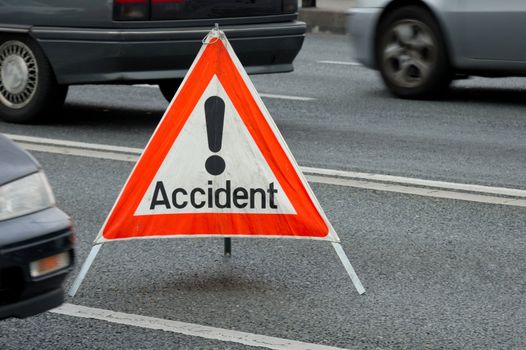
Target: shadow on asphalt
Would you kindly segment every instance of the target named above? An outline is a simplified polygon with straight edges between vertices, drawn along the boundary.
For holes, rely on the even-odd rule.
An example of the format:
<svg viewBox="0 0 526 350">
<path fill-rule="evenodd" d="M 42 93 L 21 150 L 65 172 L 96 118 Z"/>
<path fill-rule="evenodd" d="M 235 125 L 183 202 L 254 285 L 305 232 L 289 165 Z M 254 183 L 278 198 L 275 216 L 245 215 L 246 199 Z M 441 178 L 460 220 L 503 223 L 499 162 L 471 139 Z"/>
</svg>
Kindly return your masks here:
<svg viewBox="0 0 526 350">
<path fill-rule="evenodd" d="M 459 102 L 492 103 L 500 103 L 526 106 L 526 89 L 494 88 L 483 88 L 479 87 L 475 88 L 461 87 L 452 87 L 445 95 L 442 100 L 445 102 Z"/>
<path fill-rule="evenodd" d="M 207 274 L 195 274 L 192 276 L 171 276 L 171 280 L 165 279 L 157 282 L 153 289 L 158 296 L 163 295 L 172 295 L 174 291 L 187 292 L 201 292 L 207 294 L 211 293 L 232 292 L 246 292 L 266 294 L 264 292 L 276 290 L 285 289 L 284 285 L 276 285 L 276 281 L 269 281 L 263 278 L 259 281 L 257 278 L 225 273 L 219 273 L 218 275 L 206 273 Z M 130 292 L 138 294 L 145 293 L 152 294 L 152 286 L 151 282 L 145 283 L 138 281 L 135 285 L 128 287 Z"/>
<path fill-rule="evenodd" d="M 165 109 L 128 107 L 114 106 L 94 106 L 93 104 L 71 103 L 66 103 L 60 114 L 53 124 L 57 126 L 62 125 L 74 126 L 91 125 L 97 125 L 101 126 L 118 124 L 122 126 L 131 127 L 149 127 L 156 126 L 159 122 L 163 115 Z"/>
</svg>

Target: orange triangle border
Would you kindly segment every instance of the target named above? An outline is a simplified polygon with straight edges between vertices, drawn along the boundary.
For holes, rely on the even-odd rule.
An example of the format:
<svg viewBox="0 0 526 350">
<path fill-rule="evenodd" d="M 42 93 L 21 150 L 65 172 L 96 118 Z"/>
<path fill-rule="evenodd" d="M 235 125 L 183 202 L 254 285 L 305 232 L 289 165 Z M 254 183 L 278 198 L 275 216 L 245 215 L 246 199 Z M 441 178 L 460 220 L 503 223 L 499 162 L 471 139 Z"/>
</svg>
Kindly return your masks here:
<svg viewBox="0 0 526 350">
<path fill-rule="evenodd" d="M 339 242 L 338 238 L 302 174 L 280 133 L 270 117 L 259 97 L 252 95 L 255 91 L 242 67 L 223 33 L 218 41 L 208 36 L 204 45 L 137 163 L 94 243 L 99 243 L 125 239 L 199 236 L 234 237 L 276 237 L 322 239 Z M 134 215 L 135 211 L 165 158 L 202 95 L 214 75 L 217 76 L 246 127 L 291 203 L 297 214 L 188 213 L 176 214 Z"/>
</svg>

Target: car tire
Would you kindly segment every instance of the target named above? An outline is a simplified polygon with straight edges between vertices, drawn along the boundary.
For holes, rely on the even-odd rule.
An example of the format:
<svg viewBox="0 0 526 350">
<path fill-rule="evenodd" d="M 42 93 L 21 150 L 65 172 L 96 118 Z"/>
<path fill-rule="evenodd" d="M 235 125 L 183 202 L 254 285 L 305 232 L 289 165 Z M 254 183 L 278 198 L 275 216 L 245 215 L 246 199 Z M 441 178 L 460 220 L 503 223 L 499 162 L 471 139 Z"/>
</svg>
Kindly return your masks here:
<svg viewBox="0 0 526 350">
<path fill-rule="evenodd" d="M 54 73 L 47 59 L 37 44 L 28 36 L 0 36 L 0 118 L 7 122 L 18 123 L 37 123 L 52 120 L 56 118 L 67 94 L 68 87 L 57 83 Z"/>
<path fill-rule="evenodd" d="M 159 83 L 159 87 L 161 92 L 165 98 L 168 102 L 171 102 L 183 80 L 182 78 L 178 79 L 174 79 L 166 81 Z"/>
<path fill-rule="evenodd" d="M 425 8 L 414 6 L 396 8 L 379 23 L 376 45 L 376 61 L 384 83 L 393 94 L 399 97 L 415 99 L 432 98 L 439 96 L 447 89 L 451 82 L 452 78 L 447 49 L 440 28 L 431 14 Z"/>
</svg>

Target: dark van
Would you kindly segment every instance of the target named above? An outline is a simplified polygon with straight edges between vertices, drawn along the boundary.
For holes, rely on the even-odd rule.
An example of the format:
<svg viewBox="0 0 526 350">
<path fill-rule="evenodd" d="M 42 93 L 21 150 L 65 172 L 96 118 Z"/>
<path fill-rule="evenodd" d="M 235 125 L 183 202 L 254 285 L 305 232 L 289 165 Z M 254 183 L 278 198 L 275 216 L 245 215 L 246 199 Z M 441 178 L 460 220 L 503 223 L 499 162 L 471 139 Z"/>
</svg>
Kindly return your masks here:
<svg viewBox="0 0 526 350">
<path fill-rule="evenodd" d="M 297 21 L 297 0 L 55 0 L 0 0 L 0 118 L 10 122 L 26 123 L 43 121 L 51 116 L 63 104 L 69 85 L 80 84 L 128 84 L 141 83 L 158 84 L 165 97 L 171 99 L 199 49 L 203 38 L 216 23 L 224 31 L 249 74 L 293 71 L 292 63 L 301 48 L 305 32 L 305 23 Z"/>
</svg>

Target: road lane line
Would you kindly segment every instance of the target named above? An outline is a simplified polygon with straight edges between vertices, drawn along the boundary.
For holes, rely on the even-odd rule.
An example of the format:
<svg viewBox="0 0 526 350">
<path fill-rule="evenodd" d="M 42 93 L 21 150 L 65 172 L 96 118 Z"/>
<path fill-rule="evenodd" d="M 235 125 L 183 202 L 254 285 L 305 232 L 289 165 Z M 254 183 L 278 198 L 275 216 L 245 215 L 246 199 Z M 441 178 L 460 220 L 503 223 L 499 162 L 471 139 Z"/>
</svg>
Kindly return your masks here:
<svg viewBox="0 0 526 350">
<path fill-rule="evenodd" d="M 461 200 L 466 201 L 482 203 L 522 207 L 526 207 L 526 199 L 503 197 L 485 195 L 463 192 L 458 192 L 428 188 L 416 187 L 360 180 L 324 177 L 313 175 L 306 175 L 309 182 L 319 183 L 357 188 L 380 191 L 391 192 L 437 198 Z"/>
<path fill-rule="evenodd" d="M 339 61 L 323 60 L 319 60 L 318 63 L 324 64 L 343 65 L 357 66 L 361 66 L 363 65 L 358 62 L 350 61 Z"/>
<path fill-rule="evenodd" d="M 526 190 L 449 182 L 422 179 L 387 175 L 308 167 L 300 167 L 310 182 L 382 191 L 410 194 L 431 197 L 513 206 L 526 207 Z M 80 142 L 19 135 L 5 134 L 10 138 L 17 142 L 27 150 L 59 154 L 132 162 L 136 162 L 143 149 L 136 148 Z"/>
<path fill-rule="evenodd" d="M 126 153 L 122 153 L 107 151 L 102 151 L 90 149 L 73 148 L 69 147 L 62 146 L 48 145 L 42 145 L 31 143 L 21 142 L 17 142 L 21 147 L 29 151 L 33 151 L 65 155 L 86 157 L 93 158 L 123 161 L 131 162 L 135 162 L 139 159 L 139 155 Z"/>
<path fill-rule="evenodd" d="M 75 317 L 100 320 L 112 323 L 138 327 L 147 329 L 158 330 L 225 342 L 231 342 L 249 346 L 280 350 L 344 350 L 340 348 L 297 341 L 274 337 L 250 333 L 195 324 L 163 319 L 119 312 L 66 303 L 61 306 L 50 311 L 52 313 Z"/>
<path fill-rule="evenodd" d="M 260 96 L 265 98 L 276 99 L 280 99 L 298 101 L 315 101 L 316 99 L 317 98 L 309 97 L 295 96 L 287 95 L 273 94 L 263 93 L 259 93 Z M 139 84 L 133 85 L 137 87 L 157 88 L 157 85 Z"/>
<path fill-rule="evenodd" d="M 454 190 L 470 192 L 485 193 L 504 196 L 522 197 L 526 198 L 526 190 L 512 189 L 508 188 L 477 185 L 439 181 L 389 175 L 358 172 L 344 171 L 339 170 L 302 167 L 302 171 L 306 174 L 313 174 L 322 176 L 348 178 L 365 180 L 377 182 L 395 183 L 426 187 L 432 187 L 442 189 Z"/>
<path fill-rule="evenodd" d="M 278 99 L 292 100 L 299 101 L 315 101 L 316 99 L 317 98 L 308 97 L 292 96 L 286 95 L 282 95 L 263 93 L 259 93 L 260 96 L 265 98 Z"/>
<path fill-rule="evenodd" d="M 17 135 L 4 133 L 5 136 L 17 142 L 23 143 L 27 143 L 45 145 L 63 146 L 75 148 L 84 149 L 107 151 L 112 151 L 124 153 L 141 154 L 143 149 L 139 148 L 134 148 L 128 147 L 103 144 L 89 143 L 58 139 L 47 138 L 37 137 L 22 135 Z"/>
</svg>

